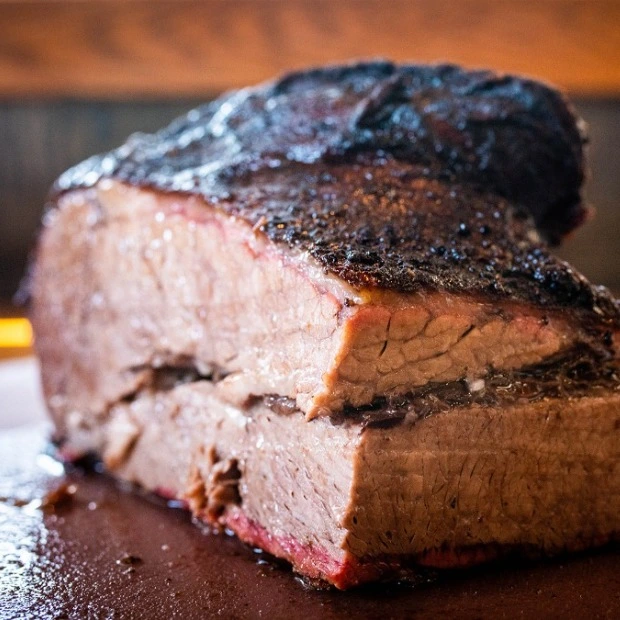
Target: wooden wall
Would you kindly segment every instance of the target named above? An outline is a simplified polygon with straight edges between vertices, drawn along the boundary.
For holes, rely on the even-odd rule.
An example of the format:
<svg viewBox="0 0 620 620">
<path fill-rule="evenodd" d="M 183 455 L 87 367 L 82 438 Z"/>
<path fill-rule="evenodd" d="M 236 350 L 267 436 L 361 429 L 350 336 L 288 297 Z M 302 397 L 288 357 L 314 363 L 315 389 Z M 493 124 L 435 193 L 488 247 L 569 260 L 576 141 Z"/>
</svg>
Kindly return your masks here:
<svg viewBox="0 0 620 620">
<path fill-rule="evenodd" d="M 0 94 L 7 96 L 82 96 L 112 99 L 146 95 L 156 97 L 200 96 L 257 82 L 289 69 L 356 57 L 388 56 L 398 60 L 438 61 L 447 60 L 473 66 L 487 66 L 541 77 L 581 95 L 616 95 L 620 84 L 620 3 L 616 0 L 76 0 L 0 1 Z"/>
</svg>

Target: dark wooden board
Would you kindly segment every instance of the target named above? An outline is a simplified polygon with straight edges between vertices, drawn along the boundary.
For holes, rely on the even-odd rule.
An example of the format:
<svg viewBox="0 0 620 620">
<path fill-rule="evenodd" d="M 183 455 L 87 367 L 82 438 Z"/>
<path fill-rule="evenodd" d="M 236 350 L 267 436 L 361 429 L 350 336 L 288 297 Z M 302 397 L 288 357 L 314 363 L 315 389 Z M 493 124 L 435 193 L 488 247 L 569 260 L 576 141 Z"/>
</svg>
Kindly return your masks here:
<svg viewBox="0 0 620 620">
<path fill-rule="evenodd" d="M 316 591 L 303 586 L 286 567 L 276 565 L 228 536 L 209 533 L 192 524 L 184 511 L 167 507 L 158 500 L 130 492 L 102 475 L 76 471 L 66 476 L 58 475 L 59 464 L 46 455 L 46 427 L 39 426 L 0 433 L 0 618 L 200 618 L 217 616 L 227 618 L 515 618 L 620 618 L 620 550 L 612 548 L 546 562 L 494 565 L 479 569 L 439 575 L 417 586 L 379 585 L 348 592 Z M 40 503 L 64 482 L 75 486 L 75 493 L 67 501 L 46 507 Z"/>
</svg>

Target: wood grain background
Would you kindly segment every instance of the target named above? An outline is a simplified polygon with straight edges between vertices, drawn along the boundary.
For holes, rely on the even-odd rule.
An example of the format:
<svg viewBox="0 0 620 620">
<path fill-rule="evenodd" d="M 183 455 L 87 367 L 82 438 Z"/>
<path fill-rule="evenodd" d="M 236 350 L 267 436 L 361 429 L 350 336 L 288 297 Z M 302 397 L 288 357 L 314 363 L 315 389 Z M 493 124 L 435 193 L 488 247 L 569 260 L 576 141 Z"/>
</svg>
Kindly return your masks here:
<svg viewBox="0 0 620 620">
<path fill-rule="evenodd" d="M 356 57 L 388 56 L 397 60 L 437 61 L 448 60 L 471 66 L 488 66 L 543 78 L 582 96 L 616 95 L 620 93 L 620 3 L 616 0 L 142 0 L 36 0 L 9 2 L 0 0 L 0 97 L 92 97 L 101 98 L 205 96 L 227 89 L 255 83 L 289 69 Z"/>
</svg>

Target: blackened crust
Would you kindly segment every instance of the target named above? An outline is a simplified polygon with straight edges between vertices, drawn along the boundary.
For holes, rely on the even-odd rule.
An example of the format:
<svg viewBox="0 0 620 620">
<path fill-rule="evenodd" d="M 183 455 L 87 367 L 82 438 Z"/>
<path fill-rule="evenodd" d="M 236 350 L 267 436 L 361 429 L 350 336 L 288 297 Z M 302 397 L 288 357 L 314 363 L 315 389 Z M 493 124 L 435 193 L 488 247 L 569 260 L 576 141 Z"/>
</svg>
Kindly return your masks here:
<svg viewBox="0 0 620 620">
<path fill-rule="evenodd" d="M 551 255 L 543 239 L 555 243 L 585 218 L 581 197 L 584 139 L 574 115 L 560 94 L 539 83 L 486 72 L 467 72 L 455 66 L 397 66 L 383 61 L 295 73 L 273 83 L 231 93 L 195 110 L 155 135 L 135 135 L 117 151 L 90 159 L 64 174 L 56 183 L 55 192 L 90 186 L 107 177 L 162 191 L 195 194 L 257 227 L 274 241 L 311 253 L 326 269 L 360 288 L 375 287 L 406 292 L 427 288 L 509 297 L 548 306 L 580 307 L 618 321 L 618 305 L 605 290 L 594 287 L 564 263 Z"/>
</svg>

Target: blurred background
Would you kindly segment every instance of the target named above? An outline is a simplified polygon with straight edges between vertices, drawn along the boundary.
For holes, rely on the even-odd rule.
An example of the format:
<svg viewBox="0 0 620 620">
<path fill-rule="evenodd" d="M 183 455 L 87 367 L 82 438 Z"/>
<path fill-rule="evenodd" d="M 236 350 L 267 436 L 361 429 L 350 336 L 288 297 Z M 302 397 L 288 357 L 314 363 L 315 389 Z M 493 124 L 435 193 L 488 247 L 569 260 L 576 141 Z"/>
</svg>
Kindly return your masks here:
<svg viewBox="0 0 620 620">
<path fill-rule="evenodd" d="M 564 245 L 560 253 L 592 279 L 619 291 L 620 283 L 620 3 L 616 0 L 335 0 L 38 0 L 0 1 L 0 318 L 16 317 L 25 311 L 11 304 L 32 247 L 48 188 L 60 172 L 90 155 L 118 146 L 133 131 L 153 131 L 193 106 L 228 89 L 255 83 L 290 69 L 355 58 L 381 57 L 420 62 L 447 61 L 529 75 L 549 81 L 566 90 L 589 125 L 591 138 L 588 200 L 597 207 L 597 216 Z M 0 322 L 0 357 L 18 352 L 29 337 L 27 322 Z"/>
</svg>

